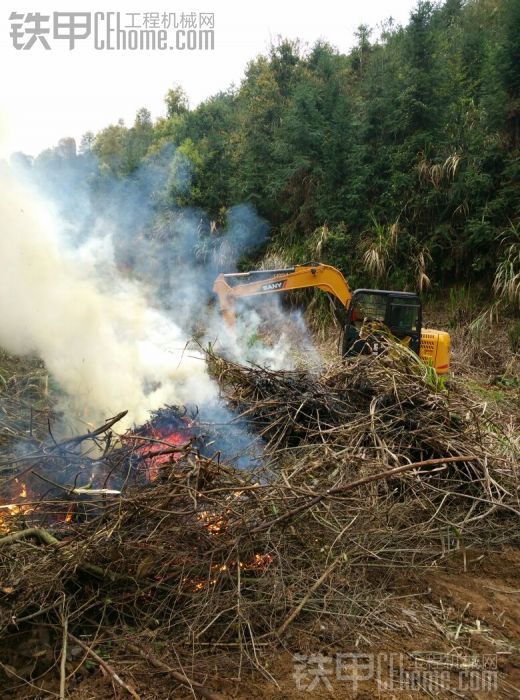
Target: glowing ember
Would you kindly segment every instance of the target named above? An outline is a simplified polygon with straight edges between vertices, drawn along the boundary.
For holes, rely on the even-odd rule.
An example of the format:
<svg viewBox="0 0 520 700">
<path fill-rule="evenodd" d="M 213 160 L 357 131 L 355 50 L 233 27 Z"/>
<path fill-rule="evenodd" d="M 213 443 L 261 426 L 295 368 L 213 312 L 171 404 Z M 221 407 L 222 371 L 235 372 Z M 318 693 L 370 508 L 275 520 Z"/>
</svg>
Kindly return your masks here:
<svg viewBox="0 0 520 700">
<path fill-rule="evenodd" d="M 10 504 L 0 505 L 0 530 L 7 531 L 11 530 L 12 526 L 10 521 L 14 516 L 30 513 L 34 508 L 28 505 L 21 505 L 13 503 Z"/>
<path fill-rule="evenodd" d="M 125 440 L 134 443 L 136 447 L 135 452 L 136 456 L 143 458 L 148 474 L 149 479 L 153 481 L 158 477 L 161 467 L 179 460 L 183 454 L 182 450 L 176 451 L 171 448 L 185 446 L 196 437 L 197 428 L 194 420 L 186 415 L 181 415 L 176 407 L 167 407 L 156 412 L 149 422 L 137 430 L 125 436 Z"/>
<path fill-rule="evenodd" d="M 0 505 L 0 527 L 9 529 L 7 525 L 7 520 L 11 517 L 30 512 L 34 509 L 31 506 L 15 503 L 6 504 Z M 18 479 L 15 479 L 15 483 L 20 485 L 20 490 L 15 498 L 27 498 L 28 492 L 26 483 L 20 483 Z"/>
<path fill-rule="evenodd" d="M 22 482 L 20 486 L 20 491 L 18 495 L 19 498 L 26 498 L 27 496 L 27 488 L 26 484 Z M 20 479 L 16 478 L 14 480 L 16 484 L 20 484 L 19 480 Z"/>
<path fill-rule="evenodd" d="M 246 564 L 244 568 L 249 569 L 262 569 L 264 570 L 268 568 L 272 562 L 273 559 L 271 555 L 267 553 L 263 554 L 255 554 L 253 560 L 248 564 Z"/>
<path fill-rule="evenodd" d="M 21 512 L 22 512 L 22 507 L 16 504 L 5 504 L 7 505 L 2 505 L 1 504 L 0 509 L 4 511 L 4 515 L 6 510 L 7 511 L 6 515 L 15 515 Z"/>
<path fill-rule="evenodd" d="M 169 451 L 170 447 L 185 445 L 189 441 L 184 433 L 174 432 L 164 436 L 154 430 L 150 437 L 161 442 L 146 444 L 135 451 L 141 455 L 146 455 L 146 462 L 148 470 L 149 479 L 153 481 L 157 478 L 161 467 L 179 459 L 182 455 L 182 451 Z"/>
<path fill-rule="evenodd" d="M 201 511 L 196 517 L 207 529 L 209 533 L 213 534 L 217 534 L 221 532 L 225 526 L 225 522 L 223 517 L 215 514 L 208 511 Z"/>
<path fill-rule="evenodd" d="M 201 591 L 207 587 L 216 585 L 218 581 L 218 574 L 237 569 L 237 561 L 232 561 L 228 564 L 216 564 L 210 567 L 211 578 L 201 581 L 194 581 L 190 582 L 192 591 Z M 266 553 L 261 554 L 257 553 L 250 562 L 239 562 L 238 566 L 239 570 L 263 572 L 272 564 L 273 558 L 270 554 Z M 183 580 L 188 583 L 188 578 Z"/>
</svg>

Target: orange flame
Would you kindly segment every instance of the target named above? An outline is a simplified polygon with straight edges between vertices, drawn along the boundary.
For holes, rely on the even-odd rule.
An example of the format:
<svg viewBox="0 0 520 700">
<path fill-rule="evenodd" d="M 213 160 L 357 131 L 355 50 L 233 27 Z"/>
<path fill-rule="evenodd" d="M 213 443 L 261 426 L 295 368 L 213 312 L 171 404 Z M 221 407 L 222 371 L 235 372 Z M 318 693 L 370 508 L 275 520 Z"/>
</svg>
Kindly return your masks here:
<svg viewBox="0 0 520 700">
<path fill-rule="evenodd" d="M 17 515 L 28 513 L 35 509 L 28 505 L 20 505 L 12 503 L 10 504 L 0 505 L 0 530 L 9 531 L 11 527 L 10 519 Z"/>
<path fill-rule="evenodd" d="M 151 428 L 147 436 L 158 442 L 152 443 L 139 443 L 135 440 L 138 445 L 136 449 L 137 454 L 147 455 L 146 463 L 148 470 L 148 474 L 150 481 L 154 481 L 159 475 L 161 467 L 179 460 L 184 455 L 182 451 L 169 452 L 155 456 L 154 453 L 159 453 L 169 449 L 169 447 L 184 446 L 189 442 L 191 436 L 187 433 L 193 424 L 191 419 L 184 418 L 183 422 L 185 426 L 182 430 L 174 431 L 167 433 Z M 131 434 L 127 440 L 132 440 Z"/>
<path fill-rule="evenodd" d="M 34 510 L 33 506 L 14 503 L 9 503 L 0 505 L 0 529 L 4 531 L 9 531 L 11 527 L 10 519 L 17 515 L 28 513 Z M 20 486 L 20 490 L 17 497 L 26 499 L 28 495 L 27 485 L 22 482 L 21 485 L 17 477 L 14 482 Z"/>
</svg>

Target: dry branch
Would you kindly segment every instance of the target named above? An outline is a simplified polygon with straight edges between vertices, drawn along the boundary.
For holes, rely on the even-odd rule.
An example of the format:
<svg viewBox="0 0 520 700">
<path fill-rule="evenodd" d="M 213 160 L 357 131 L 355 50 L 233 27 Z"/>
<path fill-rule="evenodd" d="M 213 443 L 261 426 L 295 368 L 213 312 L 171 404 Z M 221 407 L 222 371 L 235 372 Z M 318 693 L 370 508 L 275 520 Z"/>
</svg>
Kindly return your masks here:
<svg viewBox="0 0 520 700">
<path fill-rule="evenodd" d="M 123 680 L 115 670 L 90 647 L 81 640 L 70 633 L 67 634 L 70 640 L 79 646 L 101 666 L 119 686 L 126 690 L 135 700 L 140 700 L 140 697 L 132 686 Z"/>
<path fill-rule="evenodd" d="M 259 367 L 242 367 L 211 355 L 210 363 L 232 408 L 265 440 L 263 465 L 253 470 L 239 470 L 226 463 L 225 455 L 207 456 L 195 441 L 173 447 L 139 429 L 118 440 L 106 424 L 93 433 L 68 440 L 63 451 L 46 442 L 33 446 L 29 462 L 48 481 L 34 480 L 51 495 L 32 505 L 32 511 L 11 517 L 14 530 L 0 537 L 0 624 L 9 633 L 18 619 L 21 630 L 44 623 L 54 633 L 57 657 L 64 632 L 60 601 L 67 599 L 68 639 L 97 638 L 99 630 L 112 640 L 114 658 L 127 647 L 203 697 L 217 699 L 217 695 L 161 661 L 144 646 L 151 630 L 157 643 L 176 644 L 180 670 L 195 659 L 201 675 L 218 664 L 216 650 L 235 649 L 237 664 L 259 667 L 262 644 L 276 645 L 288 629 L 309 634 L 325 613 L 330 623 L 320 637 L 333 644 L 361 623 L 366 635 L 377 634 L 391 615 L 391 597 L 385 587 L 395 569 L 405 572 L 438 564 L 458 546 L 492 547 L 518 542 L 518 454 L 456 385 L 448 392 L 431 385 L 402 359 L 386 356 L 327 367 L 322 373 L 269 371 Z M 119 477 L 121 494 L 94 499 L 69 476 L 91 470 Z M 153 483 L 138 476 L 157 455 L 169 455 Z M 140 641 L 138 646 L 126 643 L 129 629 Z M 89 439 L 96 448 L 97 462 L 88 456 Z M 63 517 L 70 510 L 75 516 L 66 524 Z"/>
<path fill-rule="evenodd" d="M 191 680 L 183 673 L 176 671 L 152 654 L 144 651 L 134 644 L 127 642 L 125 646 L 130 650 L 139 655 L 146 660 L 153 666 L 169 674 L 177 681 L 191 690 L 196 694 L 209 700 L 224 700 L 222 695 L 206 688 L 201 684 L 195 681 Z"/>
</svg>

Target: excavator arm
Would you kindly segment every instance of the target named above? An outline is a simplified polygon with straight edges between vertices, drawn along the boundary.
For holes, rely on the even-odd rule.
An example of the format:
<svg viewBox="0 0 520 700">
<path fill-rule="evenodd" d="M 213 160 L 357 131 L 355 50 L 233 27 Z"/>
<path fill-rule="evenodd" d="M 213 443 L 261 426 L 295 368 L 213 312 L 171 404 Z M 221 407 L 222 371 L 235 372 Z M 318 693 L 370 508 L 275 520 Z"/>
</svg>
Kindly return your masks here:
<svg viewBox="0 0 520 700">
<path fill-rule="evenodd" d="M 230 325 L 235 325 L 235 301 L 240 298 L 277 293 L 304 288 L 316 287 L 335 297 L 345 309 L 349 306 L 352 295 L 348 284 L 341 272 L 332 266 L 318 264 L 299 265 L 291 268 L 274 270 L 262 270 L 243 273 L 221 274 L 216 278 L 213 288 L 214 293 L 218 296 L 221 312 L 226 322 Z"/>
</svg>

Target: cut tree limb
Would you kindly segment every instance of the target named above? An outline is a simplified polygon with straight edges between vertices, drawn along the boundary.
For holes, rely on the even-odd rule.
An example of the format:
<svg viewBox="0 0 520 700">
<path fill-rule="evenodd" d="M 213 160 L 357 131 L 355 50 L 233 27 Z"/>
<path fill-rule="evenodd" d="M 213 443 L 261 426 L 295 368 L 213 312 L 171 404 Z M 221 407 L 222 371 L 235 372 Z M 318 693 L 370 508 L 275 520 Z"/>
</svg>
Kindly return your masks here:
<svg viewBox="0 0 520 700">
<path fill-rule="evenodd" d="M 280 636 L 285 632 L 288 627 L 300 613 L 305 605 L 312 595 L 324 582 L 332 572 L 341 559 L 341 556 L 336 558 L 325 570 L 316 582 L 311 587 L 301 601 L 291 612 L 277 630 L 277 635 Z"/>
<path fill-rule="evenodd" d="M 124 681 L 112 667 L 86 644 L 81 640 L 73 635 L 69 631 L 68 636 L 70 640 L 79 646 L 99 664 L 112 678 L 115 682 L 123 688 L 136 700 L 140 700 L 140 697 L 133 687 Z"/>
<path fill-rule="evenodd" d="M 29 529 L 22 530 L 0 538 L 0 547 L 10 544 L 17 541 L 31 537 L 36 537 L 46 544 L 53 546 L 58 546 L 60 543 L 53 535 L 43 528 L 27 528 Z"/>
<path fill-rule="evenodd" d="M 191 680 L 183 673 L 176 671 L 153 655 L 143 651 L 137 645 L 130 643 L 126 643 L 126 647 L 131 651 L 139 655 L 148 661 L 153 666 L 170 674 L 176 680 L 180 683 L 188 687 L 195 693 L 209 700 L 224 700 L 222 695 L 206 688 L 198 682 Z"/>
</svg>

